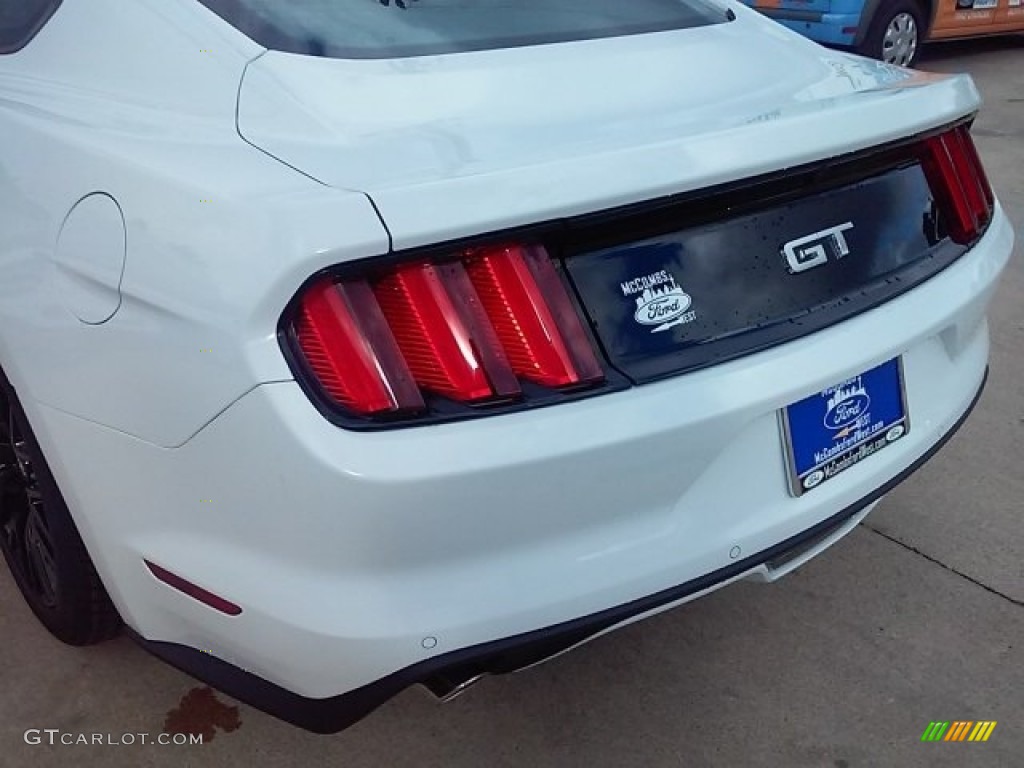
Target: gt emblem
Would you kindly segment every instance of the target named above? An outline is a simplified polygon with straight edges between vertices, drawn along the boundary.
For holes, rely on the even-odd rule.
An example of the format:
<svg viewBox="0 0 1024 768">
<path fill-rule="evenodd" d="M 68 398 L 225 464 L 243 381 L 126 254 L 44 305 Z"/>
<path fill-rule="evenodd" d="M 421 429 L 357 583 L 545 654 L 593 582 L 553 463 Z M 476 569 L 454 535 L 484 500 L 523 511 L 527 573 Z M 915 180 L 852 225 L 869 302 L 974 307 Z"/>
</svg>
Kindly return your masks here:
<svg viewBox="0 0 1024 768">
<path fill-rule="evenodd" d="M 787 261 L 790 273 L 799 273 L 824 264 L 828 261 L 830 253 L 837 260 L 851 253 L 844 232 L 854 228 L 853 222 L 847 222 L 786 243 L 782 249 Z"/>
</svg>

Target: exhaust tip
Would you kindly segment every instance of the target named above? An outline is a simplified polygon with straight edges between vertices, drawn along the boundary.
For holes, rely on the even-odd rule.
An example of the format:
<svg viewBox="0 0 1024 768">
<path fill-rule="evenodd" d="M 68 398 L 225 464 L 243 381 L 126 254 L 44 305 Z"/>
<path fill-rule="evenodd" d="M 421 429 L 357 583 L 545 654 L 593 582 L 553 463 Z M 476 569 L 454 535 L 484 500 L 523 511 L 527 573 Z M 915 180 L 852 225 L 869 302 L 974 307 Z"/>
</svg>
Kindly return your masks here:
<svg viewBox="0 0 1024 768">
<path fill-rule="evenodd" d="M 421 684 L 442 703 L 450 702 L 459 696 L 479 681 L 487 674 L 484 670 L 475 669 L 463 669 L 447 670 L 422 680 Z"/>
</svg>

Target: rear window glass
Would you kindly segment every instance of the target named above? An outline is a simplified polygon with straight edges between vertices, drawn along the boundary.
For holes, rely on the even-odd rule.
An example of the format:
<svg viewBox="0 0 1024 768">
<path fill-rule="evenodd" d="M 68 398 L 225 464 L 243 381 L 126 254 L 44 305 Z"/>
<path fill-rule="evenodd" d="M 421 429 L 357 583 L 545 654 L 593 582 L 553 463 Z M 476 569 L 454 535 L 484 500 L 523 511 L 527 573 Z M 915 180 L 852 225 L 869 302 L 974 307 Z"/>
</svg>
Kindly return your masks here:
<svg viewBox="0 0 1024 768">
<path fill-rule="evenodd" d="M 727 21 L 727 12 L 703 0 L 200 0 L 203 4 L 263 46 L 272 49 L 310 55 L 340 58 L 393 58 L 503 48 L 628 35 L 695 27 Z"/>
<path fill-rule="evenodd" d="M 0 0 L 0 54 L 14 52 L 26 45 L 45 23 L 60 4 L 61 0 Z"/>
</svg>

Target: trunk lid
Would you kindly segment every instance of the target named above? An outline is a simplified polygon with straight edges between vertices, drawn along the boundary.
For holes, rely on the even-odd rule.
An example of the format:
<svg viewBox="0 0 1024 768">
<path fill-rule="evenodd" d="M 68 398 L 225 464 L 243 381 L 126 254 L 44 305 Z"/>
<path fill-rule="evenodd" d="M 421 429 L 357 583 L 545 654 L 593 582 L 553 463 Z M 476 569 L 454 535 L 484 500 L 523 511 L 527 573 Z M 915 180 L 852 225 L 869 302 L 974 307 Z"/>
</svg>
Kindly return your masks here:
<svg viewBox="0 0 1024 768">
<path fill-rule="evenodd" d="M 239 92 L 238 127 L 245 140 L 326 184 L 367 193 L 375 203 L 398 250 L 578 215 L 755 176 L 906 136 L 953 120 L 975 110 L 979 99 L 969 78 L 928 76 L 825 50 L 739 6 L 734 21 L 691 29 L 559 44 L 390 60 L 341 60 L 268 51 L 249 65 Z"/>
</svg>

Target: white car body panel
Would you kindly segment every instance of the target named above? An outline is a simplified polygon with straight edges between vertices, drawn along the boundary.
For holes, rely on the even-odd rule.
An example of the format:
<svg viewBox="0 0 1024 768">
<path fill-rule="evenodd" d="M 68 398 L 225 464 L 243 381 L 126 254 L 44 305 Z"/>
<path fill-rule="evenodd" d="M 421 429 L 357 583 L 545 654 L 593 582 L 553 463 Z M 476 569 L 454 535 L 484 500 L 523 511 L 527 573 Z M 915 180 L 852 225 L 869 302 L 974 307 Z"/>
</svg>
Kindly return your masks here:
<svg viewBox="0 0 1024 768">
<path fill-rule="evenodd" d="M 143 638 L 199 649 L 299 695 L 316 699 L 338 696 L 430 657 L 583 617 L 687 582 L 764 551 L 857 504 L 923 457 L 969 409 L 986 372 L 988 349 L 985 308 L 1012 250 L 1013 232 L 999 205 L 985 236 L 951 266 L 898 298 L 817 333 L 715 367 L 555 407 L 443 425 L 370 433 L 343 430 L 323 418 L 294 379 L 276 334 L 283 309 L 312 274 L 341 263 L 724 184 L 908 137 L 971 116 L 980 100 L 970 78 L 913 75 L 824 50 L 735 4 L 736 22 L 679 32 L 404 60 L 339 61 L 266 51 L 192 0 L 68 0 L 24 51 L 0 57 L 0 129 L 11 152 L 0 151 L 0 361 L 19 396 L 104 583 L 127 624 Z M 911 430 L 903 439 L 800 498 L 787 492 L 778 409 L 898 355 L 903 361 Z M 88 195 L 108 195 L 124 215 L 123 272 L 108 259 L 61 269 L 57 246 L 67 214 Z M 152 578 L 144 558 L 244 607 L 240 616 L 223 615 Z M 864 510 L 811 551 L 776 569 L 761 565 L 734 577 L 777 578 L 838 539 L 868 512 Z"/>
</svg>

